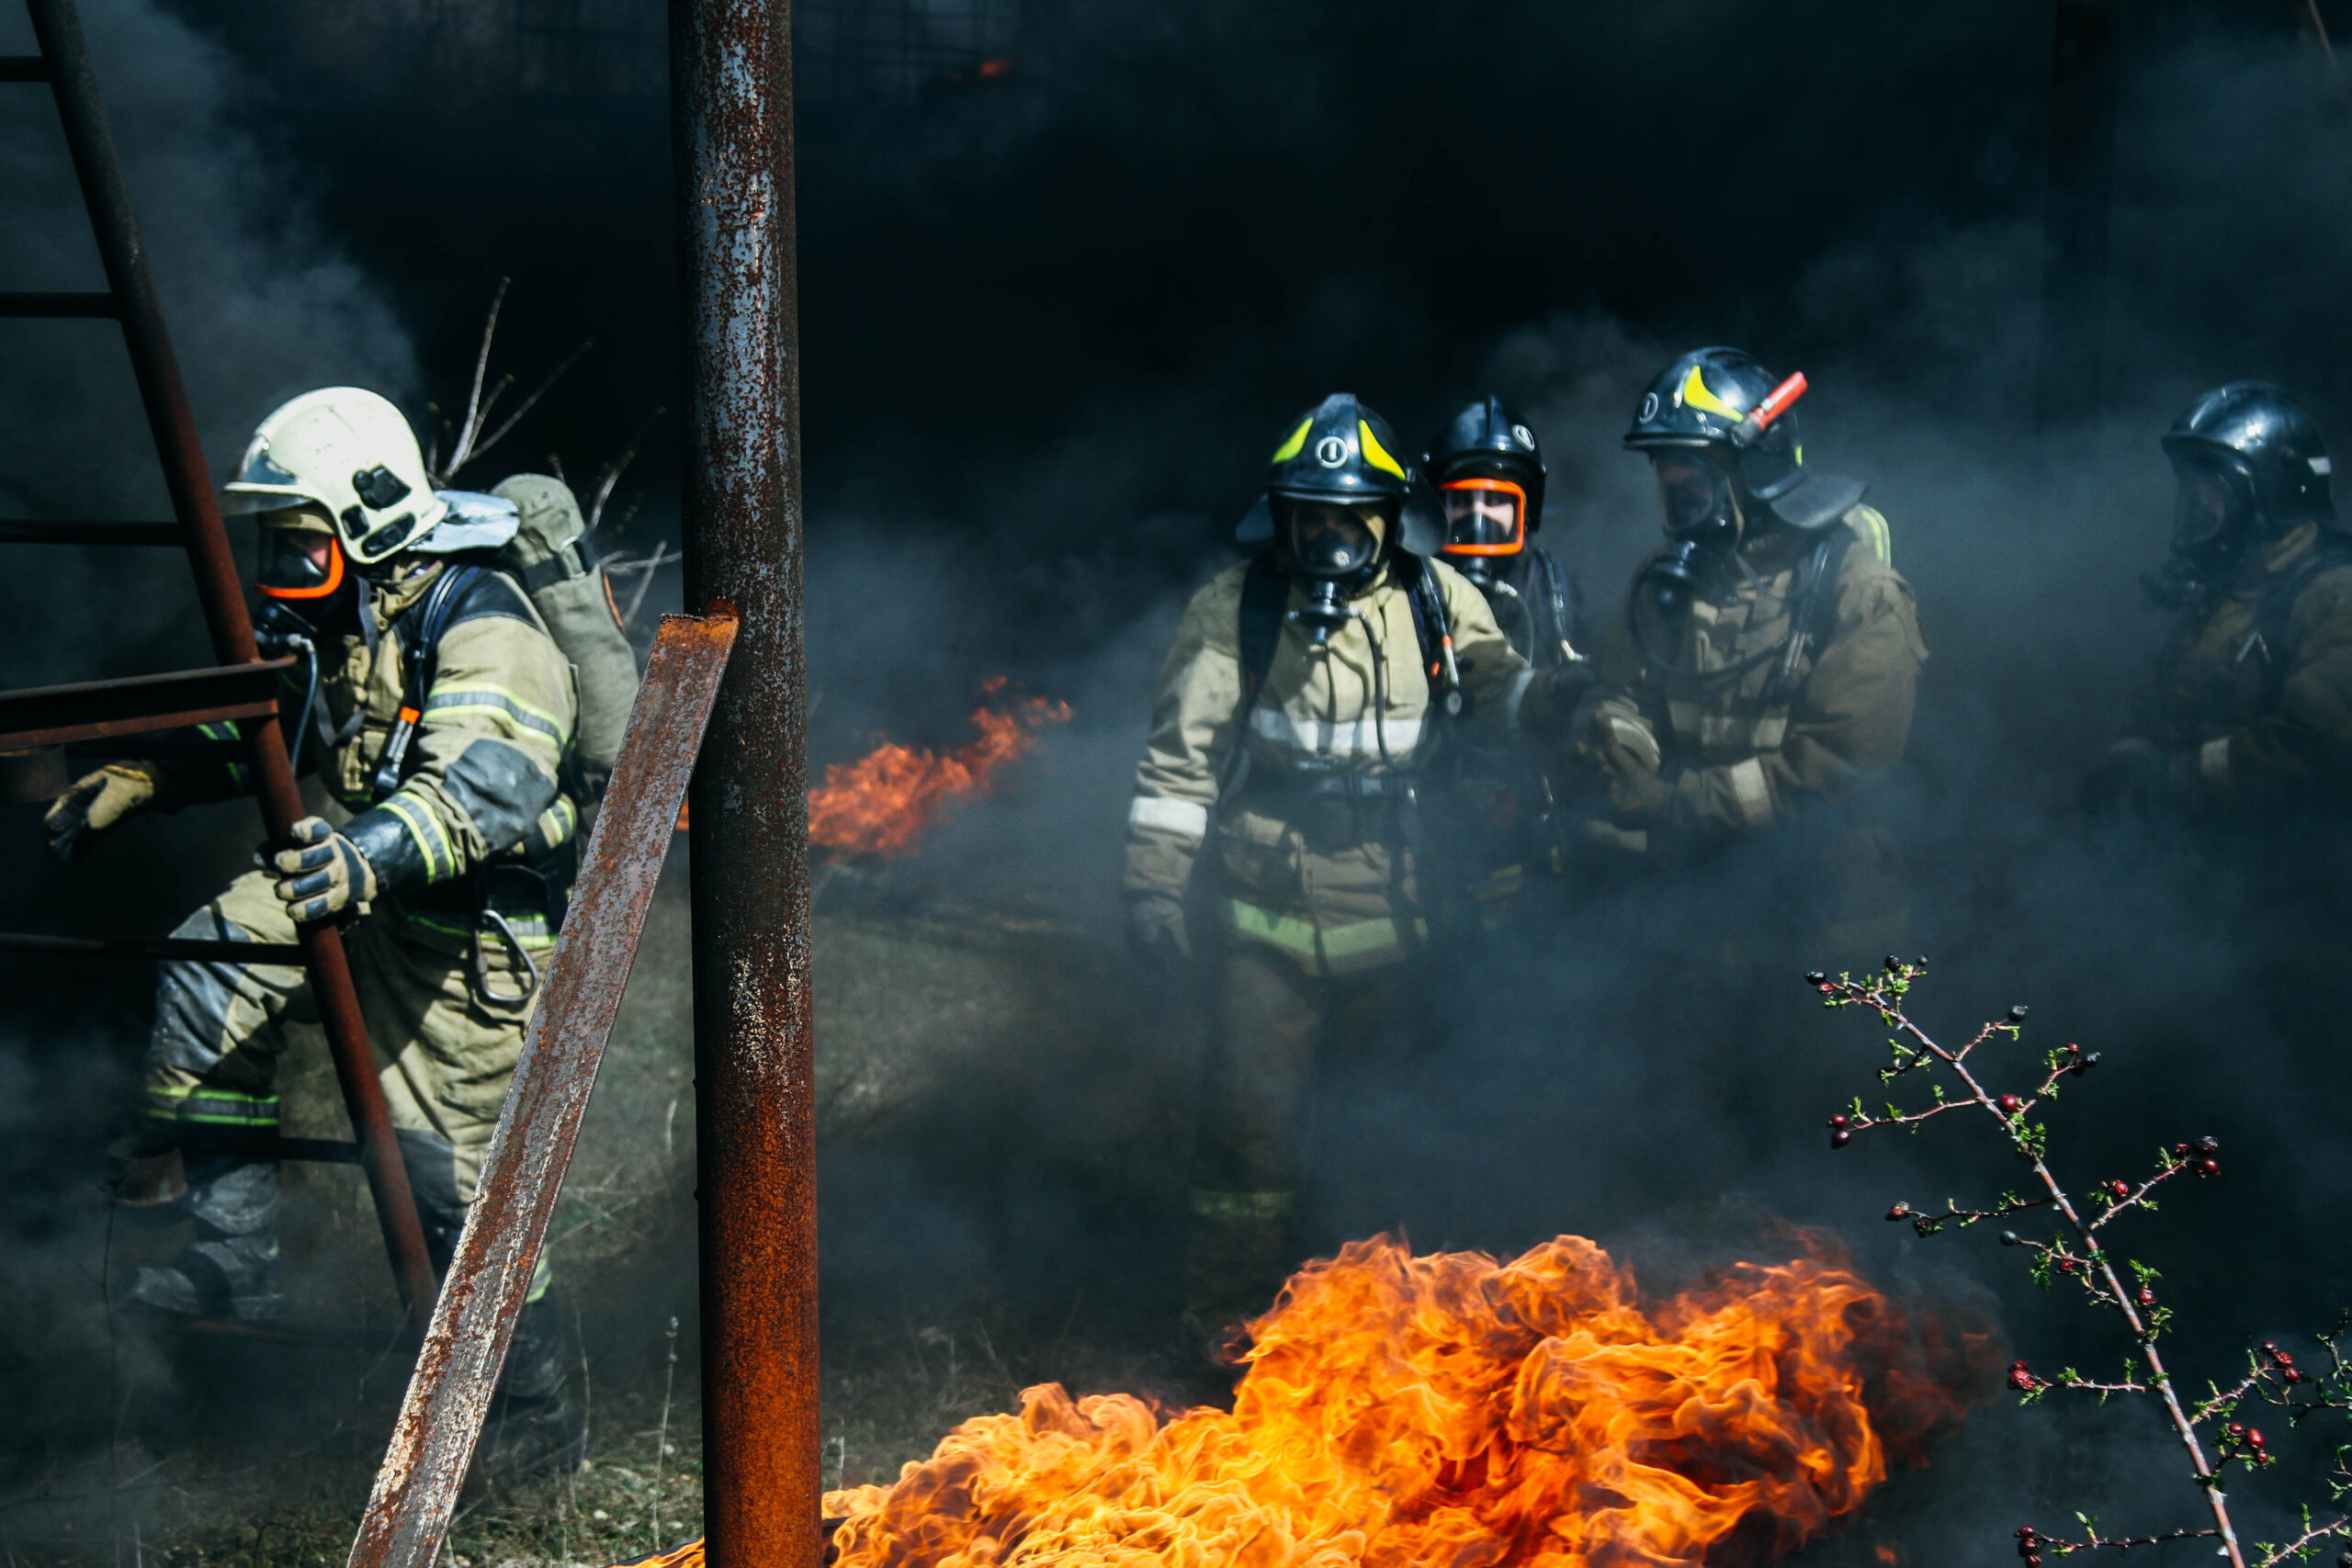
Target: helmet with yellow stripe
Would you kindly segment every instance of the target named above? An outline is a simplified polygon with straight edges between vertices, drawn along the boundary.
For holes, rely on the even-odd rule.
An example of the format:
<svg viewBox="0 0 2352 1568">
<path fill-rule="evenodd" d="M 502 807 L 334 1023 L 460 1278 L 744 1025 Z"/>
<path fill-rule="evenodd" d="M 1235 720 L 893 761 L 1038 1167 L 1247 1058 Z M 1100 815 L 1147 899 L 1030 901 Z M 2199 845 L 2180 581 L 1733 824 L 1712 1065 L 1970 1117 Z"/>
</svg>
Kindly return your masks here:
<svg viewBox="0 0 2352 1568">
<path fill-rule="evenodd" d="M 1809 484 L 1794 399 L 1804 391 L 1803 378 L 1778 378 L 1752 355 L 1733 347 L 1707 347 L 1679 355 L 1656 378 L 1642 398 L 1623 444 L 1648 456 L 1658 468 L 1669 535 L 1680 538 L 1738 535 L 1741 525 L 1763 513 L 1808 532 L 1838 520 L 1860 497 L 1862 488 L 1849 480 L 1827 479 Z"/>
<path fill-rule="evenodd" d="M 1238 536 L 1244 544 L 1273 544 L 1281 555 L 1298 556 L 1288 523 L 1304 510 L 1320 513 L 1338 506 L 1361 513 L 1375 544 L 1370 558 L 1353 564 L 1344 575 L 1373 571 L 1393 549 L 1414 555 L 1434 555 L 1442 544 L 1442 511 L 1431 488 L 1399 455 L 1404 449 L 1386 420 L 1349 393 L 1335 393 L 1294 421 L 1271 456 L 1261 502 L 1245 518 Z"/>
</svg>

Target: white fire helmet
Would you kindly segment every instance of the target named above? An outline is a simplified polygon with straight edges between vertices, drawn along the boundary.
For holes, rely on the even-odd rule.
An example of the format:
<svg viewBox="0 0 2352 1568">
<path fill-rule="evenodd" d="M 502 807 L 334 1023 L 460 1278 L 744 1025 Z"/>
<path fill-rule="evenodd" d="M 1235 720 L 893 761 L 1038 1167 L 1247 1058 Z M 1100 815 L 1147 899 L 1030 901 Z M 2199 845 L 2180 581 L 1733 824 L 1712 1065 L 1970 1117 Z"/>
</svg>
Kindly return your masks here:
<svg viewBox="0 0 2352 1568">
<path fill-rule="evenodd" d="M 339 387 L 310 391 L 280 406 L 262 422 L 249 444 L 236 477 L 224 487 L 222 511 L 232 514 L 273 512 L 311 504 L 331 518 L 343 551 L 357 565 L 371 565 L 418 544 L 448 515 L 449 504 L 434 492 L 415 435 L 399 410 L 384 397 L 366 389 Z"/>
</svg>

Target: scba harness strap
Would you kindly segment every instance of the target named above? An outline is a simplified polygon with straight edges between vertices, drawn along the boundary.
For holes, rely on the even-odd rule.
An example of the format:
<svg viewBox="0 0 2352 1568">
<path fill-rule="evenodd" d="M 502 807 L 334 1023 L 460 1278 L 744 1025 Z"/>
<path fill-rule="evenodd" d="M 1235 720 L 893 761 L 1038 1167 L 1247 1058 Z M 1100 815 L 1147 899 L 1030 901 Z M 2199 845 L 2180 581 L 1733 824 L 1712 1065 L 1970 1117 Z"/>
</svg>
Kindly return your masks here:
<svg viewBox="0 0 2352 1568">
<path fill-rule="evenodd" d="M 1237 641 L 1243 681 L 1240 711 L 1245 714 L 1255 705 L 1280 645 L 1291 582 L 1270 551 L 1253 558 L 1243 581 L 1238 614 Z M 1450 626 L 1433 574 L 1427 562 L 1415 558 L 1416 575 L 1406 593 L 1423 662 L 1431 682 L 1432 708 L 1458 714 L 1463 704 L 1443 699 L 1462 696 L 1453 668 Z"/>
</svg>

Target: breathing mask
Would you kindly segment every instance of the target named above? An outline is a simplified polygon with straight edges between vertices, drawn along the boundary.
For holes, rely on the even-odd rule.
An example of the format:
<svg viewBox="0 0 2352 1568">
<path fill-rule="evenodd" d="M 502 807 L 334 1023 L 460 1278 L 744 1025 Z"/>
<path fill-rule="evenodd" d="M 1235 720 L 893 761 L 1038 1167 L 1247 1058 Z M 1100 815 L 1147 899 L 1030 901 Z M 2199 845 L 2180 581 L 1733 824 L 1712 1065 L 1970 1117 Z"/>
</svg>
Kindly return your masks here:
<svg viewBox="0 0 2352 1568">
<path fill-rule="evenodd" d="M 1343 603 L 1348 594 L 1368 585 L 1378 571 L 1388 521 L 1379 513 L 1335 503 L 1291 500 L 1283 506 L 1282 536 L 1292 567 L 1307 581 L 1309 602 L 1290 615 L 1308 629 L 1313 647 L 1327 646 L 1330 636 L 1356 614 Z"/>
<path fill-rule="evenodd" d="M 1726 549 L 1737 541 L 1742 530 L 1742 513 L 1730 474 L 1699 450 L 1669 447 L 1654 449 L 1650 455 L 1659 488 L 1665 533 L 1678 544 L 1710 549 Z"/>
<path fill-rule="evenodd" d="M 1516 481 L 1496 478 L 1466 478 L 1448 481 L 1440 488 L 1447 519 L 1442 555 L 1482 588 L 1492 582 L 1498 560 L 1524 551 L 1529 507 L 1526 490 Z"/>
<path fill-rule="evenodd" d="M 2174 453 L 2173 461 L 2178 484 L 2171 547 L 2176 556 L 2202 564 L 2218 563 L 2234 553 L 2254 534 L 2258 510 L 2253 478 L 2241 462 L 2211 450 L 2189 449 Z"/>
</svg>

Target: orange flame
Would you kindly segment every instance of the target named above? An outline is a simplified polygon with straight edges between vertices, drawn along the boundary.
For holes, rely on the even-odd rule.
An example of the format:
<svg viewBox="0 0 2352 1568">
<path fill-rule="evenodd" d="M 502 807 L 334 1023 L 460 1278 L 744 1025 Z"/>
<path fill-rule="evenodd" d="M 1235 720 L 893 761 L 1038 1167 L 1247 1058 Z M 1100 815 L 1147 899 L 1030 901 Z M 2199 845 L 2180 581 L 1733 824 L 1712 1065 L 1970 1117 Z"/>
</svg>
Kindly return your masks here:
<svg viewBox="0 0 2352 1568">
<path fill-rule="evenodd" d="M 827 1493 L 835 1568 L 1660 1568 L 1778 1554 L 1858 1508 L 1895 1461 L 1917 1459 L 1929 1434 L 1962 1413 L 1951 1387 L 1982 1364 L 1989 1337 L 1963 1336 L 1966 1368 L 1956 1371 L 1934 1323 L 1913 1324 L 1854 1273 L 1816 1255 L 1777 1266 L 1740 1264 L 1672 1300 L 1645 1305 L 1630 1274 L 1589 1240 L 1564 1235 L 1507 1264 L 1469 1252 L 1416 1258 L 1388 1236 L 1353 1244 L 1295 1276 L 1272 1312 L 1259 1321 L 1232 1411 L 1193 1409 L 1166 1419 L 1131 1394 L 1073 1397 L 1053 1383 L 1025 1390 L 1021 1412 L 965 1421 L 893 1483 Z M 699 1568 L 698 1546 L 676 1561 Z"/>
<path fill-rule="evenodd" d="M 828 765 L 821 786 L 810 792 L 808 802 L 810 840 L 836 861 L 861 855 L 895 856 L 908 851 L 930 826 L 959 798 L 989 792 L 996 771 L 1032 750 L 1039 728 L 1069 720 L 1073 715 L 1068 704 L 1030 696 L 1007 712 L 985 705 L 974 712 L 971 721 L 980 737 L 975 742 L 942 754 L 889 742 L 853 763 Z M 982 694 L 993 697 L 1007 682 L 1001 675 L 983 683 Z"/>
</svg>

